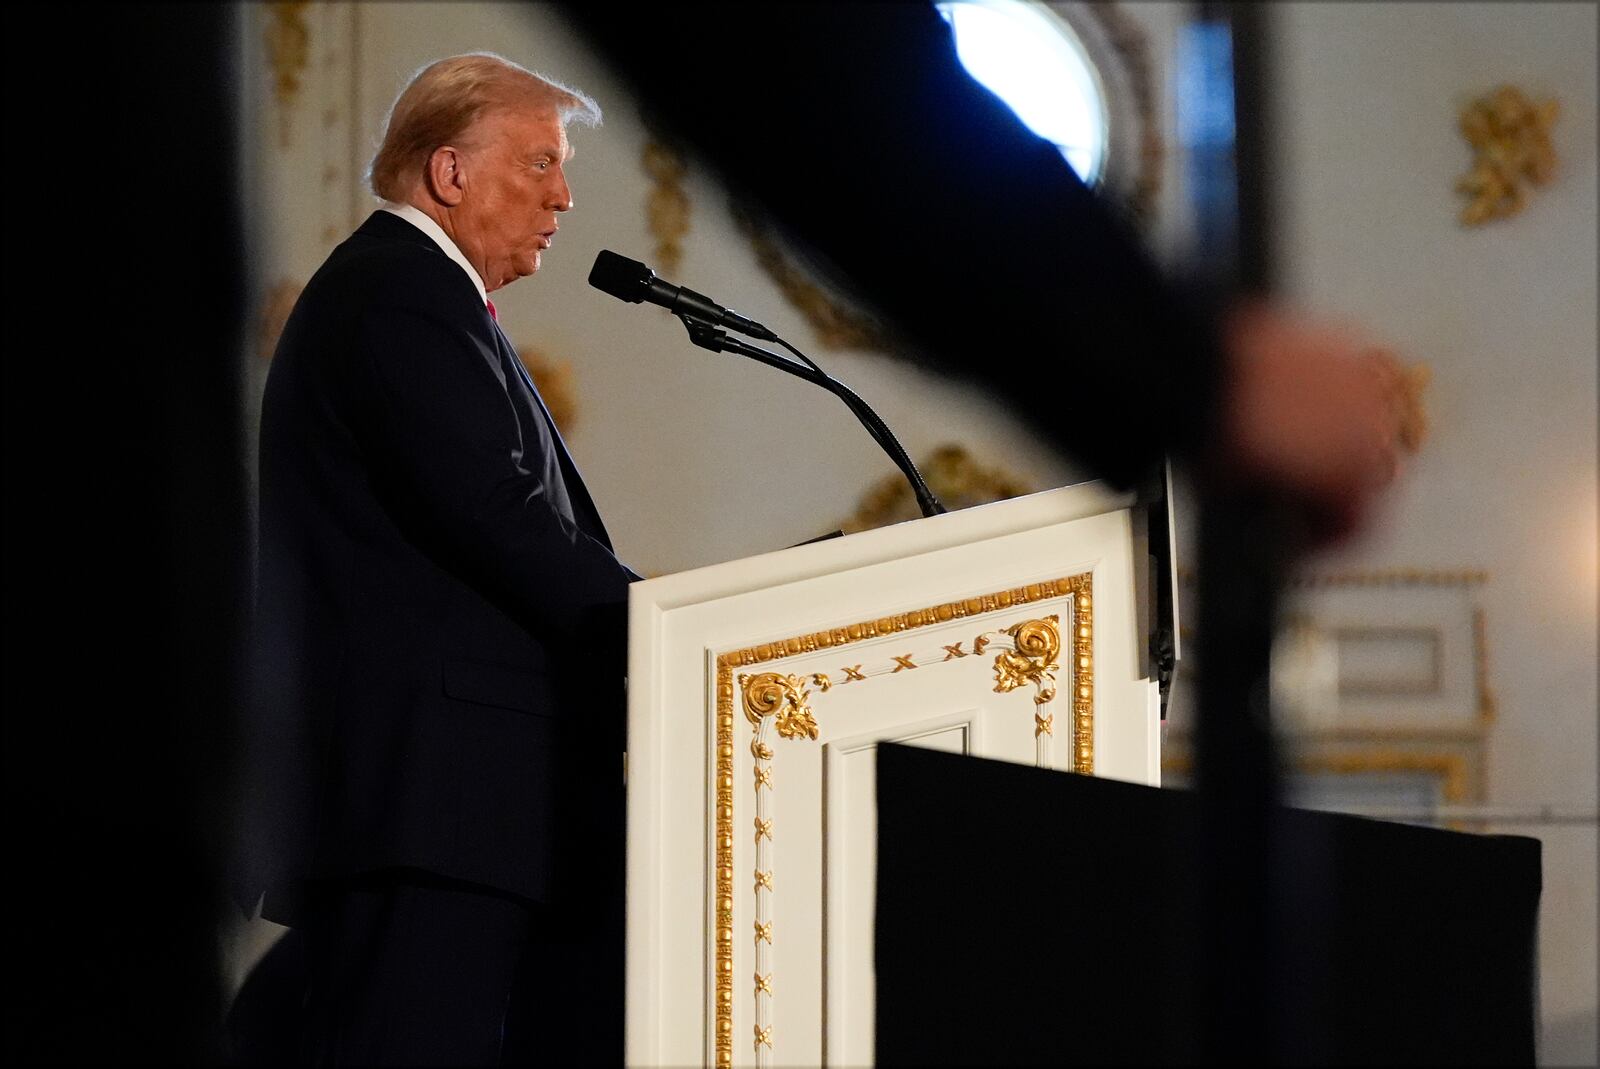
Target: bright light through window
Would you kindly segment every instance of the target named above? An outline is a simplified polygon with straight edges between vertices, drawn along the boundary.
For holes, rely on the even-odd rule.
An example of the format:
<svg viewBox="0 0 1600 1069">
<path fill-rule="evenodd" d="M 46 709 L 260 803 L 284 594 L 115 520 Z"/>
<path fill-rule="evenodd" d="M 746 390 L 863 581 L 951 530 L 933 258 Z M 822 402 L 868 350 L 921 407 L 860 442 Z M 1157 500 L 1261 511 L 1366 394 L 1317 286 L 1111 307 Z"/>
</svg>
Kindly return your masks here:
<svg viewBox="0 0 1600 1069">
<path fill-rule="evenodd" d="M 1106 119 L 1101 90 L 1094 69 L 1071 29 L 1051 13 L 1028 0 L 954 0 L 935 4 L 953 29 L 959 58 L 970 74 L 1006 102 L 1033 132 L 1057 145 L 1079 176 L 1091 184 L 1099 180 L 1106 155 Z"/>
</svg>

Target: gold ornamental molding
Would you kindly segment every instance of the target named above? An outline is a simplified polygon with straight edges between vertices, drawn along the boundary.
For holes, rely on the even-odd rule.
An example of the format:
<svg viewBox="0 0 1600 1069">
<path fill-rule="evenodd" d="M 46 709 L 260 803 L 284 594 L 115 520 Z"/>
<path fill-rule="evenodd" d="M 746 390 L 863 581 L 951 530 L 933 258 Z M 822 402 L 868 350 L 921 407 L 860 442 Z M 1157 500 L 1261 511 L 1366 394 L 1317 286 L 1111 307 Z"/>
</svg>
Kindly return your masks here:
<svg viewBox="0 0 1600 1069">
<path fill-rule="evenodd" d="M 1371 722 L 1342 722 L 1326 726 L 1289 728 L 1297 745 L 1344 747 L 1357 744 L 1385 746 L 1460 746 L 1470 756 L 1437 756 L 1430 758 L 1446 777 L 1446 786 L 1461 784 L 1466 772 L 1454 773 L 1440 762 L 1471 759 L 1477 783 L 1487 782 L 1488 742 L 1498 714 L 1498 698 L 1493 684 L 1487 610 L 1472 592 L 1490 582 L 1490 571 L 1476 568 L 1435 569 L 1416 567 L 1388 567 L 1302 574 L 1289 580 L 1286 586 L 1308 592 L 1336 589 L 1367 589 L 1376 597 L 1407 589 L 1458 589 L 1465 604 L 1461 610 L 1470 613 L 1471 717 L 1419 723 Z M 1182 771 L 1180 754 L 1172 753 L 1162 767 Z M 1189 732 L 1175 728 L 1169 742 L 1188 744 Z M 1180 581 L 1192 584 L 1196 577 L 1192 569 L 1179 568 Z M 1440 640 L 1440 627 L 1402 629 L 1430 632 L 1436 646 Z M 1362 750 L 1361 753 L 1414 753 L 1410 750 Z M 1194 639 L 1191 629 L 1185 628 L 1185 638 Z M 1440 668 L 1436 662 L 1433 673 L 1436 681 Z"/>
<path fill-rule="evenodd" d="M 1498 711 L 1497 698 L 1490 682 L 1486 612 L 1482 607 L 1474 607 L 1472 621 L 1473 641 L 1474 685 L 1477 701 L 1475 709 L 1479 725 L 1486 728 L 1494 723 Z"/>
<path fill-rule="evenodd" d="M 1429 421 L 1424 399 L 1425 392 L 1432 379 L 1432 368 L 1426 363 L 1404 364 L 1391 349 L 1373 346 L 1364 353 L 1374 374 L 1386 388 L 1397 443 L 1406 453 L 1414 455 L 1420 451 L 1429 431 Z"/>
<path fill-rule="evenodd" d="M 1052 615 L 1039 620 L 1030 620 L 1005 629 L 1004 633 L 1013 639 L 1013 649 L 1000 651 L 995 660 L 996 692 L 1004 693 L 1031 684 L 1038 689 L 1033 702 L 1039 707 L 1035 714 L 1035 742 L 1042 742 L 1042 737 L 1053 733 L 1053 714 L 1047 714 L 1042 710 L 1055 697 L 1055 674 L 1059 669 L 1058 659 L 1060 651 L 1059 616 Z M 974 641 L 975 653 L 981 653 L 986 646 L 983 635 Z M 1044 765 L 1042 752 L 1037 762 Z"/>
<path fill-rule="evenodd" d="M 817 740 L 818 727 L 807 703 L 810 693 L 800 678 L 793 675 L 782 676 L 771 672 L 750 676 L 741 674 L 738 679 L 743 692 L 745 715 L 760 736 L 767 718 L 775 716 L 774 723 L 780 737 L 787 739 L 807 738 Z M 770 760 L 771 750 L 763 744 L 752 743 L 752 753 L 760 760 Z"/>
<path fill-rule="evenodd" d="M 1035 490 L 1026 480 L 999 467 L 982 463 L 964 446 L 954 443 L 944 443 L 925 456 L 918 465 L 930 489 L 952 511 L 1027 495 Z M 921 514 L 914 495 L 905 479 L 897 474 L 880 479 L 863 494 L 853 515 L 841 523 L 841 529 L 849 534 L 918 518 Z"/>
<path fill-rule="evenodd" d="M 1430 569 L 1410 567 L 1394 567 L 1307 574 L 1291 578 L 1287 585 L 1298 588 L 1419 586 L 1426 587 L 1470 587 L 1482 585 L 1489 581 L 1490 573 L 1482 569 Z"/>
<path fill-rule="evenodd" d="M 1336 587 L 1384 587 L 1407 586 L 1440 587 L 1471 587 L 1486 584 L 1491 578 L 1490 573 L 1483 569 L 1432 569 L 1412 567 L 1391 567 L 1303 574 L 1291 577 L 1285 582 L 1288 587 L 1310 589 Z M 1196 576 L 1192 567 L 1180 566 L 1178 571 L 1179 579 L 1186 583 L 1194 582 Z"/>
<path fill-rule="evenodd" d="M 735 699 L 752 729 L 754 813 L 751 826 L 756 854 L 752 885 L 757 907 L 752 929 L 755 953 L 753 1047 L 757 1067 L 767 1066 L 772 1047 L 774 983 L 771 956 L 776 935 L 773 911 L 776 877 L 770 855 L 775 829 L 769 801 L 774 787 L 774 749 L 769 727 L 784 741 L 816 741 L 821 731 L 811 703 L 842 686 L 857 686 L 973 656 L 994 655 L 995 691 L 1003 694 L 1024 686 L 1034 686 L 1036 763 L 1045 766 L 1045 737 L 1053 735 L 1053 715 L 1046 711 L 1054 697 L 1062 650 L 1071 646 L 1073 712 L 1069 767 L 1084 774 L 1093 774 L 1093 612 L 1092 573 L 1084 573 L 722 653 L 716 660 L 716 770 L 713 809 L 715 867 L 711 907 L 715 925 L 712 953 L 715 984 L 715 1063 L 720 1067 L 733 1065 L 734 945 Z M 980 632 L 969 640 L 862 661 L 845 655 L 837 672 L 783 673 L 772 671 L 734 674 L 737 669 L 826 650 L 841 650 L 861 642 L 1063 597 L 1071 597 L 1071 629 L 1064 644 L 1059 615 L 1054 614 Z"/>
<path fill-rule="evenodd" d="M 749 744 L 754 763 L 755 818 L 754 823 L 755 868 L 753 877 L 756 906 L 754 924 L 755 972 L 753 978 L 755 993 L 754 1043 L 759 1066 L 766 1061 L 761 1055 L 772 1046 L 772 968 L 774 871 L 771 856 L 774 823 L 769 804 L 773 784 L 771 763 L 774 753 L 767 732 L 769 723 L 783 739 L 816 741 L 820 730 L 807 703 L 810 693 L 800 676 L 766 672 L 753 675 L 739 674 L 744 714 L 754 730 Z M 726 992 L 731 1014 L 732 984 Z M 731 937 L 728 941 L 731 956 Z"/>
<path fill-rule="evenodd" d="M 1308 754 L 1295 759 L 1296 767 L 1308 772 L 1344 775 L 1399 772 L 1432 774 L 1442 780 L 1441 796 L 1446 804 L 1459 805 L 1469 801 L 1469 769 L 1465 756 L 1458 753 L 1414 753 L 1401 750 L 1375 750 L 1366 752 L 1335 754 Z"/>
<path fill-rule="evenodd" d="M 681 155 L 662 141 L 653 138 L 645 144 L 642 154 L 642 165 L 654 183 L 647 196 L 646 211 L 649 230 L 655 240 L 654 261 L 664 273 L 673 274 L 677 272 L 682 260 L 682 242 L 690 228 L 691 207 L 683 186 L 686 166 Z"/>
<path fill-rule="evenodd" d="M 554 359 L 538 346 L 517 346 L 518 357 L 534 383 L 553 421 L 564 436 L 571 436 L 578 421 L 579 405 L 574 369 L 571 361 Z"/>
<path fill-rule="evenodd" d="M 1441 798 L 1446 805 L 1461 805 L 1471 801 L 1471 773 L 1466 756 L 1459 753 L 1421 752 L 1386 748 L 1340 753 L 1304 753 L 1295 755 L 1290 762 L 1294 769 L 1303 773 L 1345 775 L 1396 773 L 1417 773 L 1435 776 L 1441 781 Z M 1195 764 L 1192 755 L 1174 755 L 1162 758 L 1162 770 L 1184 775 L 1192 773 Z"/>
<path fill-rule="evenodd" d="M 1482 226 L 1494 220 L 1515 217 L 1526 208 L 1528 187 L 1543 187 L 1553 179 L 1557 162 L 1549 133 L 1560 112 L 1559 102 L 1553 99 L 1535 102 L 1516 86 L 1503 85 L 1473 100 L 1459 112 L 1458 128 L 1474 152 L 1473 168 L 1456 183 L 1455 191 L 1470 198 L 1458 217 L 1465 226 Z"/>
<path fill-rule="evenodd" d="M 1123 185 L 1122 195 L 1128 214 L 1137 226 L 1146 227 L 1153 220 L 1162 185 L 1165 147 L 1161 132 L 1148 36 L 1140 22 L 1124 10 L 1124 5 L 1105 0 L 1074 5 L 1074 10 L 1084 12 L 1103 30 L 1117 61 L 1126 74 L 1139 127 L 1139 146 L 1136 170 Z"/>
<path fill-rule="evenodd" d="M 1422 751 L 1388 747 L 1370 749 L 1296 753 L 1289 762 L 1290 767 L 1301 773 L 1343 776 L 1386 774 L 1418 774 L 1430 776 L 1440 782 L 1440 803 L 1445 806 L 1463 806 L 1471 803 L 1488 773 L 1480 754 L 1475 761 L 1463 752 Z M 1162 771 L 1191 776 L 1195 760 L 1188 754 L 1173 754 L 1162 757 Z M 1474 822 L 1449 819 L 1442 826 L 1457 831 L 1470 831 Z"/>
<path fill-rule="evenodd" d="M 300 78 L 310 61 L 310 32 L 306 20 L 310 0 L 272 0 L 265 5 L 268 19 L 265 35 L 268 61 L 272 72 L 275 98 L 278 106 L 280 143 L 284 147 L 289 147 L 292 127 L 292 113 L 300 88 Z"/>
<path fill-rule="evenodd" d="M 285 325 L 303 289 L 303 283 L 287 278 L 282 278 L 263 294 L 256 324 L 257 354 L 262 361 L 271 361 Z"/>
<path fill-rule="evenodd" d="M 890 350 L 894 348 L 889 332 L 874 319 L 839 302 L 791 259 L 774 233 L 751 208 L 735 202 L 729 208 L 735 223 L 748 240 L 758 262 L 790 304 L 803 313 L 822 347 L 837 350 Z"/>
</svg>

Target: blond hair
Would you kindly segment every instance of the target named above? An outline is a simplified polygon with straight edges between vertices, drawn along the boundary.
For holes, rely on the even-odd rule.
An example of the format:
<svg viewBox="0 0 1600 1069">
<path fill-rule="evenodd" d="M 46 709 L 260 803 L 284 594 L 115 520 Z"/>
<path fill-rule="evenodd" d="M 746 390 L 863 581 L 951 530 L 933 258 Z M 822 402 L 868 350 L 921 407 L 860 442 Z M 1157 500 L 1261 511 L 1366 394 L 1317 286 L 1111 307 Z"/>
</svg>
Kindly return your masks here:
<svg viewBox="0 0 1600 1069">
<path fill-rule="evenodd" d="M 388 201 L 403 201 L 434 149 L 458 141 L 491 109 L 526 105 L 553 110 L 564 124 L 598 125 L 602 116 L 598 105 L 586 95 L 526 69 L 494 53 L 480 52 L 448 57 L 424 67 L 415 74 L 392 106 L 382 142 L 366 174 L 372 192 Z"/>
</svg>

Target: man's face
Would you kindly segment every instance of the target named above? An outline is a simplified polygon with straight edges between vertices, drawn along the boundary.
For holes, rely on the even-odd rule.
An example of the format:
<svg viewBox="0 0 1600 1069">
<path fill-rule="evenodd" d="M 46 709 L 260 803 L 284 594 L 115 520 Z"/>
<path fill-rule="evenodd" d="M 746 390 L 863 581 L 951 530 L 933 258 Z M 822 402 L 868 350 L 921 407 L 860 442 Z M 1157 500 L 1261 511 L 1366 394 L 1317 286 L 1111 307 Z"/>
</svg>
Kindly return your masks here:
<svg viewBox="0 0 1600 1069">
<path fill-rule="evenodd" d="M 557 214 L 571 209 L 572 199 L 563 168 L 571 153 L 562 122 L 554 112 L 498 107 L 479 120 L 461 156 L 463 197 L 454 214 L 456 243 L 479 271 L 487 290 L 493 291 L 539 269 L 541 252 L 549 247 L 558 227 Z"/>
</svg>

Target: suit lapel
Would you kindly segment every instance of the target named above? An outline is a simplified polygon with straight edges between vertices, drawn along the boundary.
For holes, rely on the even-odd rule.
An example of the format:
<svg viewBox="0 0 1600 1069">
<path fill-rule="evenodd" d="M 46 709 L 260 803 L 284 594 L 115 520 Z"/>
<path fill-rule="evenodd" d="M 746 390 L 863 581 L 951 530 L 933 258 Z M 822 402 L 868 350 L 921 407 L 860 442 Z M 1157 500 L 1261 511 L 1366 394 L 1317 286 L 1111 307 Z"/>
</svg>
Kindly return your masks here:
<svg viewBox="0 0 1600 1069">
<path fill-rule="evenodd" d="M 532 399 L 535 407 L 549 428 L 569 498 L 580 511 L 582 521 L 609 550 L 613 547 L 598 511 L 549 411 L 509 339 L 495 321 L 491 318 L 503 356 L 516 371 Z"/>
</svg>

